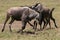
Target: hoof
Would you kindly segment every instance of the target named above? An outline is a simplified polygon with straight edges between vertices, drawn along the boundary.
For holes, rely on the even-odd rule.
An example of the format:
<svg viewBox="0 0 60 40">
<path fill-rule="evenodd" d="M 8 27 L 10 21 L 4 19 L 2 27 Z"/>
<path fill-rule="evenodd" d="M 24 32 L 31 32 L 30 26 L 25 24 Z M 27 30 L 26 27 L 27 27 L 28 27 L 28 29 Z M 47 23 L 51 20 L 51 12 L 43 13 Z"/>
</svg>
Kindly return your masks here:
<svg viewBox="0 0 60 40">
<path fill-rule="evenodd" d="M 10 32 L 12 32 L 11 30 Z"/>
<path fill-rule="evenodd" d="M 20 33 L 20 31 L 17 31 L 17 33 Z"/>
<path fill-rule="evenodd" d="M 57 26 L 56 28 L 58 28 Z"/>
<path fill-rule="evenodd" d="M 17 31 L 17 33 L 19 33 L 23 34 L 23 31 Z"/>
<path fill-rule="evenodd" d="M 1 32 L 5 31 L 4 30 L 3 28 Z"/>
<path fill-rule="evenodd" d="M 40 31 L 43 31 L 43 29 L 40 29 Z"/>
</svg>

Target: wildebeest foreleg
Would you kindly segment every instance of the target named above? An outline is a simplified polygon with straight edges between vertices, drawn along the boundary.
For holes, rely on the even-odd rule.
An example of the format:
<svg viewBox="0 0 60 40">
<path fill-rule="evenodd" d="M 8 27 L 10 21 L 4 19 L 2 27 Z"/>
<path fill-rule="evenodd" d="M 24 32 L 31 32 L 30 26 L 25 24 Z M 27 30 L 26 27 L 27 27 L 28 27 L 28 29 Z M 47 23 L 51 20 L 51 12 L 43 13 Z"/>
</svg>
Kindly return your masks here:
<svg viewBox="0 0 60 40">
<path fill-rule="evenodd" d="M 46 22 L 44 20 L 43 30 L 45 27 Z"/>
<path fill-rule="evenodd" d="M 37 26 L 37 21 L 35 19 L 34 24 L 34 28 L 36 32 Z"/>
<path fill-rule="evenodd" d="M 22 29 L 17 32 L 17 33 L 21 32 L 22 34 L 24 29 L 25 29 L 27 22 L 22 21 Z"/>
<path fill-rule="evenodd" d="M 29 22 L 27 23 L 31 24 L 29 25 L 33 27 L 34 30 L 34 25 L 33 25 Z"/>
<path fill-rule="evenodd" d="M 41 27 L 42 23 L 42 19 L 39 23 L 40 27 L 40 30 L 42 30 L 42 25 Z"/>
</svg>

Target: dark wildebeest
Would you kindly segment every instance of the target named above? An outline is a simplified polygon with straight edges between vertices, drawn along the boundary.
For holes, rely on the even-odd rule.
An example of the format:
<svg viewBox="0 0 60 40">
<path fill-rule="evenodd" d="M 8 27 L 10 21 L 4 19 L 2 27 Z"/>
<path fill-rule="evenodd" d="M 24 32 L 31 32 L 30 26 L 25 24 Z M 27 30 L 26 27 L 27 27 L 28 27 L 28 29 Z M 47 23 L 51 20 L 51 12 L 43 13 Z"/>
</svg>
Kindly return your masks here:
<svg viewBox="0 0 60 40">
<path fill-rule="evenodd" d="M 16 20 L 17 21 L 22 21 L 22 29 L 17 32 L 21 32 L 19 31 L 23 32 L 23 30 L 24 30 L 27 23 L 29 23 L 29 21 L 31 21 L 33 19 L 38 19 L 36 20 L 40 19 L 39 20 L 41 19 L 37 17 L 40 17 L 40 14 L 33 10 L 28 7 L 13 7 L 7 10 L 7 16 L 5 21 L 4 24 L 2 31 L 3 32 L 5 28 L 5 26 L 10 17 L 11 17 L 11 21 L 8 23 L 10 24 L 9 27 L 11 32 L 12 32 L 11 27 L 12 23 Z"/>
<path fill-rule="evenodd" d="M 37 3 L 37 4 L 31 7 L 29 7 L 42 14 L 42 19 L 41 19 L 41 22 L 39 23 L 40 24 L 40 27 L 41 27 L 42 21 L 44 22 L 43 30 L 47 26 L 48 23 L 51 29 L 51 25 L 50 25 L 50 18 L 54 22 L 54 24 L 57 29 L 57 25 L 56 25 L 55 19 L 53 18 L 52 13 L 54 11 L 55 8 L 49 9 L 49 8 L 45 7 L 41 3 Z M 40 29 L 41 29 L 41 28 Z"/>
</svg>

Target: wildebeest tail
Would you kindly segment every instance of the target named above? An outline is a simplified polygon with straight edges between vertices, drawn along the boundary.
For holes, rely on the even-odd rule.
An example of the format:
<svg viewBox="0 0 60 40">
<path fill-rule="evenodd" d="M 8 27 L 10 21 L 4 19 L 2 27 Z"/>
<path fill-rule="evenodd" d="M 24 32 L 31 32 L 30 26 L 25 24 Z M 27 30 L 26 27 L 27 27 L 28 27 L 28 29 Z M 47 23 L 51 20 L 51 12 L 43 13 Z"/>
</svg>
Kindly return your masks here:
<svg viewBox="0 0 60 40">
<path fill-rule="evenodd" d="M 50 15 L 52 15 L 52 11 L 53 12 L 55 8 L 52 8 L 50 11 Z"/>
</svg>

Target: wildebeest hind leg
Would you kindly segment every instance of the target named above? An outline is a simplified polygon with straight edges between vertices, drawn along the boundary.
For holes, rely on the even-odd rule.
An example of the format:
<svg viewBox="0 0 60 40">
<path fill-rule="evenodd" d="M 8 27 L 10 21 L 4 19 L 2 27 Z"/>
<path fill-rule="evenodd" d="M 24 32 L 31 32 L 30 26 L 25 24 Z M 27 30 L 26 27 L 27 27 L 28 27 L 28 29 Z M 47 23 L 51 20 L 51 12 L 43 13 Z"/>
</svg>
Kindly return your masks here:
<svg viewBox="0 0 60 40">
<path fill-rule="evenodd" d="M 58 28 L 56 24 L 55 20 L 52 16 L 51 19 L 54 23 L 55 27 Z"/>
<path fill-rule="evenodd" d="M 11 27 L 11 26 L 14 21 L 13 17 L 9 23 L 9 28 L 11 33 L 12 32 Z"/>
<path fill-rule="evenodd" d="M 2 33 L 4 31 L 5 27 L 6 24 L 10 17 L 10 16 L 7 15 L 6 19 L 4 23 L 4 25 L 2 29 Z"/>
<path fill-rule="evenodd" d="M 51 24 L 49 19 L 49 23 L 48 21 L 50 28 L 51 30 Z"/>
</svg>

